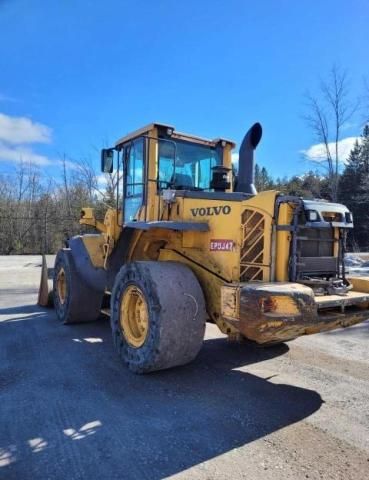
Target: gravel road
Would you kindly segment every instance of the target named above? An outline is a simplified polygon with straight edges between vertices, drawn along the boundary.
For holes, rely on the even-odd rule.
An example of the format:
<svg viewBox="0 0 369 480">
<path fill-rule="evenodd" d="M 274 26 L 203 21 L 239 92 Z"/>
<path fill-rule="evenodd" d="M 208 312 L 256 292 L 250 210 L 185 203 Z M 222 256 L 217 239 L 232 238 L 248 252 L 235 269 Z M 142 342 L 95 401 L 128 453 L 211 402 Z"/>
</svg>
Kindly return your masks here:
<svg viewBox="0 0 369 480">
<path fill-rule="evenodd" d="M 208 325 L 203 349 L 196 361 L 187 366 L 146 376 L 136 376 L 128 372 L 120 362 L 113 349 L 108 321 L 103 319 L 92 324 L 66 326 L 59 324 L 53 311 L 35 306 L 41 260 L 39 256 L 24 257 L 0 257 L 0 478 L 8 480 L 47 479 L 93 479 L 156 480 L 164 478 L 209 480 L 214 479 L 321 479 L 368 480 L 369 473 L 369 321 L 347 329 L 307 337 L 269 349 L 229 344 L 213 325 Z"/>
</svg>

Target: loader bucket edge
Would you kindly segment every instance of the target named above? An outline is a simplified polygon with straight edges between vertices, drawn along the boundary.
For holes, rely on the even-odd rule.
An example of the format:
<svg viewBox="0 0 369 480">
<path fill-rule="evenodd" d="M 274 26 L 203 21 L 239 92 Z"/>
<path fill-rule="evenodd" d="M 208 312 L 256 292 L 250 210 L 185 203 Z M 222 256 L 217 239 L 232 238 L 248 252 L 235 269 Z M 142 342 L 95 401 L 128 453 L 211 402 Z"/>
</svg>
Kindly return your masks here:
<svg viewBox="0 0 369 480">
<path fill-rule="evenodd" d="M 53 278 L 49 279 L 50 275 L 52 278 L 53 268 L 48 268 L 47 263 L 46 256 L 42 254 L 42 261 L 40 282 L 37 304 L 44 307 L 53 307 L 52 290 L 52 279 Z"/>
</svg>

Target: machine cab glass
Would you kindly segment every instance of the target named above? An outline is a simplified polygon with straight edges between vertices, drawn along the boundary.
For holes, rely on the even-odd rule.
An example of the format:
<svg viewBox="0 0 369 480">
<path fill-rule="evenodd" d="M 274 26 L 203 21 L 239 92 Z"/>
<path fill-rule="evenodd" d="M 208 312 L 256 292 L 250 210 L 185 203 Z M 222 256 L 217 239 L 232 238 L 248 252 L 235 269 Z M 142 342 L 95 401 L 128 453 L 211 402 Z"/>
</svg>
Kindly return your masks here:
<svg viewBox="0 0 369 480">
<path fill-rule="evenodd" d="M 143 203 L 144 195 L 144 138 L 138 138 L 130 143 L 126 148 L 125 163 L 124 206 L 123 204 L 124 214 L 124 223 L 130 222 L 134 220 L 139 210 Z"/>
<path fill-rule="evenodd" d="M 160 139 L 158 143 L 158 165 L 159 169 L 158 174 L 158 183 L 159 189 L 170 187 L 179 190 L 200 190 L 205 191 L 209 190 L 212 176 L 212 168 L 222 163 L 221 150 L 218 148 L 214 148 L 186 141 L 171 141 Z"/>
</svg>

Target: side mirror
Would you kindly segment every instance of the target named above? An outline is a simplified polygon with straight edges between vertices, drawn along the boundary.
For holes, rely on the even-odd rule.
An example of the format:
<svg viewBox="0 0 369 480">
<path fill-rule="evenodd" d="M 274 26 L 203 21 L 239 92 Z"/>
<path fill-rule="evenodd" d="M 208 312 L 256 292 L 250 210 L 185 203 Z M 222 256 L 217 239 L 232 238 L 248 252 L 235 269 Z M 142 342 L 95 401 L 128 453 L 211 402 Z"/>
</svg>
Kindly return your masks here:
<svg viewBox="0 0 369 480">
<path fill-rule="evenodd" d="M 104 173 L 112 173 L 113 171 L 114 150 L 112 149 L 102 149 L 101 152 L 101 171 Z"/>
</svg>

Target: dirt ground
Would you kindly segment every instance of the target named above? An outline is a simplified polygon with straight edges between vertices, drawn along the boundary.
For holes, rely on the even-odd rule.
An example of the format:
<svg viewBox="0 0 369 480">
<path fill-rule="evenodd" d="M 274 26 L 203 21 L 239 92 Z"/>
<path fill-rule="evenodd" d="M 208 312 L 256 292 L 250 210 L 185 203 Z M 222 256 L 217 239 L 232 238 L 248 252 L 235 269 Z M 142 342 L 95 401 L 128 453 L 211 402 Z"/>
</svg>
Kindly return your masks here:
<svg viewBox="0 0 369 480">
<path fill-rule="evenodd" d="M 203 349 L 195 362 L 187 366 L 145 376 L 136 376 L 128 372 L 115 354 L 111 339 L 109 323 L 106 319 L 90 324 L 67 326 L 59 324 L 53 311 L 35 306 L 41 257 L 0 257 L 0 478 L 8 480 L 47 479 L 145 479 L 156 480 L 169 477 L 177 479 L 319 479 L 368 480 L 369 473 L 369 321 L 348 329 L 307 337 L 269 349 L 229 344 L 213 325 L 208 325 Z"/>
</svg>

